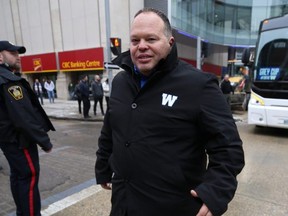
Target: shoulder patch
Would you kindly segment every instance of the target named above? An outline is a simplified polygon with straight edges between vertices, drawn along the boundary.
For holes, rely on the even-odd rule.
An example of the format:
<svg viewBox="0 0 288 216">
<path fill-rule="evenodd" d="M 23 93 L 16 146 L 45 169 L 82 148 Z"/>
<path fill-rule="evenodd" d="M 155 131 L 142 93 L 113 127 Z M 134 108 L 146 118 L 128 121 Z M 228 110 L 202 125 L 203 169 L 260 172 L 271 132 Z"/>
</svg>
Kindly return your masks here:
<svg viewBox="0 0 288 216">
<path fill-rule="evenodd" d="M 8 92 L 9 92 L 11 96 L 14 96 L 12 97 L 16 100 L 19 100 L 23 98 L 23 94 L 22 90 L 20 86 L 12 86 L 8 88 Z"/>
</svg>

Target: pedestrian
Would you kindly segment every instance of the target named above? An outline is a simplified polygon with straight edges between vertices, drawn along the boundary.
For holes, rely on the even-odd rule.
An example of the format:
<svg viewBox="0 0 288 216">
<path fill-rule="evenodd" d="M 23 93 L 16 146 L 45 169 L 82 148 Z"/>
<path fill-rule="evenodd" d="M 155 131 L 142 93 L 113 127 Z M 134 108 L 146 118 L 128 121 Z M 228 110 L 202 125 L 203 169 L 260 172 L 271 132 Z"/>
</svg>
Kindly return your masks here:
<svg viewBox="0 0 288 216">
<path fill-rule="evenodd" d="M 112 189 L 112 206 L 110 216 L 189 216 L 194 215 L 217 216 L 221 215 L 227 210 L 227 206 L 234 196 L 237 185 L 236 175 L 242 170 L 244 163 L 244 156 L 241 142 L 232 114 L 219 88 L 217 76 L 209 73 L 205 73 L 178 59 L 176 46 L 168 18 L 160 11 L 150 8 L 146 8 L 137 12 L 131 25 L 130 40 L 130 50 L 119 55 L 113 62 L 125 70 L 117 74 L 113 80 L 109 108 L 105 116 L 103 126 L 98 142 L 97 158 L 95 166 L 96 180 L 104 189 Z"/>
<path fill-rule="evenodd" d="M 42 86 L 43 94 L 43 98 L 48 98 L 48 94 L 46 89 L 45 89 L 44 85 L 46 81 L 46 80 L 45 76 L 42 80 L 42 82 L 40 82 Z"/>
<path fill-rule="evenodd" d="M 251 95 L 251 82 L 249 74 L 249 68 L 247 66 L 243 66 L 245 67 L 242 67 L 242 71 L 241 71 L 243 75 L 243 77 L 242 81 L 240 85 L 245 93 L 245 95 L 242 105 L 243 110 L 246 111 L 248 110 L 248 106 Z"/>
<path fill-rule="evenodd" d="M 55 86 L 53 81 L 50 79 L 48 77 L 46 82 L 45 80 L 44 87 L 46 90 L 48 95 L 49 101 L 50 103 L 54 103 L 55 94 L 54 93 Z"/>
<path fill-rule="evenodd" d="M 83 114 L 84 118 L 91 118 L 91 116 L 89 116 L 90 104 L 89 94 L 90 96 L 89 88 L 88 77 L 89 76 L 85 75 L 81 77 L 81 82 L 79 84 L 79 90 L 81 95 L 81 99 L 83 102 Z"/>
<path fill-rule="evenodd" d="M 110 92 L 109 79 L 107 78 L 102 84 L 104 96 L 105 98 L 107 108 L 106 109 L 106 113 L 109 107 L 109 102 Z"/>
<path fill-rule="evenodd" d="M 100 107 L 102 115 L 104 115 L 103 104 L 103 87 L 101 81 L 101 79 L 99 75 L 95 75 L 95 78 L 91 85 L 92 93 L 94 101 L 93 112 L 94 110 L 94 115 L 97 115 L 97 103 L 99 102 Z"/>
<path fill-rule="evenodd" d="M 52 150 L 52 145 L 47 132 L 50 130 L 55 130 L 53 126 L 39 102 L 28 82 L 24 79 L 13 74 L 12 71 L 20 69 L 20 61 L 19 54 L 26 53 L 26 48 L 22 46 L 16 46 L 7 41 L 0 41 L 0 120 L 1 124 L 0 137 L 0 147 L 4 154 L 9 164 L 11 173 L 10 176 L 11 192 L 16 205 L 16 214 L 21 215 L 40 216 L 41 204 L 40 195 L 38 186 L 39 174 L 40 170 L 37 144 L 47 153 Z"/>
<path fill-rule="evenodd" d="M 229 75 L 227 74 L 226 73 L 223 79 L 220 84 L 220 88 L 229 106 L 230 106 L 231 102 L 231 94 L 235 93 L 234 92 L 233 88 L 230 81 L 229 80 Z"/>
<path fill-rule="evenodd" d="M 41 83 L 40 84 L 39 79 L 35 79 L 35 81 L 33 85 L 33 90 L 35 94 L 36 94 L 42 105 L 44 105 L 43 100 L 43 87 Z"/>
<path fill-rule="evenodd" d="M 69 97 L 71 97 L 69 99 L 73 100 L 74 91 L 75 89 L 74 85 L 71 81 L 68 86 Z"/>
<path fill-rule="evenodd" d="M 75 86 L 74 93 L 74 97 L 72 98 L 76 98 L 78 103 L 78 107 L 79 113 L 80 114 L 82 113 L 81 104 L 82 98 L 80 90 L 80 84 L 81 80 L 79 80 L 77 84 Z"/>
</svg>

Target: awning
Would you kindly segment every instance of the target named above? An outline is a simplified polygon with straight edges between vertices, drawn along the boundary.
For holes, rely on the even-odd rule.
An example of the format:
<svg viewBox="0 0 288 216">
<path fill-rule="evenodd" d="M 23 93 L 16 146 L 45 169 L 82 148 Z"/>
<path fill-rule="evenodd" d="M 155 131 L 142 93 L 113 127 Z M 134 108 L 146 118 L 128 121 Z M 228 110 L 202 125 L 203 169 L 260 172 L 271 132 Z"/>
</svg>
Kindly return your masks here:
<svg viewBox="0 0 288 216">
<path fill-rule="evenodd" d="M 57 72 L 56 53 L 51 53 L 41 54 L 26 56 L 22 56 L 21 59 L 21 72 L 26 74 L 31 73 L 42 73 L 53 72 Z"/>
</svg>

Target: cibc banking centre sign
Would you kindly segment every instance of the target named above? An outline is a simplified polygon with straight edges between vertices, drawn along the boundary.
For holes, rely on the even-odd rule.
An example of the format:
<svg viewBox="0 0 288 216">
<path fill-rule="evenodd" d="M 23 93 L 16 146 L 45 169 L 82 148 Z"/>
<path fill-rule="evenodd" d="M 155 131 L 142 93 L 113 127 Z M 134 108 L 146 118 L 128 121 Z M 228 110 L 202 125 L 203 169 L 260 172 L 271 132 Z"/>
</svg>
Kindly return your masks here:
<svg viewBox="0 0 288 216">
<path fill-rule="evenodd" d="M 59 52 L 58 54 L 60 71 L 65 72 L 76 71 L 99 70 L 103 70 L 104 68 L 103 64 L 104 58 L 103 51 L 103 47 L 98 47 L 100 48 L 94 48 L 79 50 L 67 51 Z"/>
</svg>

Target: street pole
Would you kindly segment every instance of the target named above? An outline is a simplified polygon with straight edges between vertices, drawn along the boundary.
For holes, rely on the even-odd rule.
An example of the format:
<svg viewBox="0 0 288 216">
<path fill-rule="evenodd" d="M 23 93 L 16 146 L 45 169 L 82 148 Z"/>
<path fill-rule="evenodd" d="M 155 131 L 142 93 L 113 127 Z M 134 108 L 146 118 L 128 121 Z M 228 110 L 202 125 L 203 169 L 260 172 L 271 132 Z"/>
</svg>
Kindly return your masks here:
<svg viewBox="0 0 288 216">
<path fill-rule="evenodd" d="M 107 52 L 106 60 L 109 64 L 111 62 L 111 58 L 110 41 L 111 34 L 110 29 L 110 8 L 109 1 L 111 0 L 105 0 L 105 13 L 106 31 L 106 54 Z M 107 72 L 108 72 L 109 86 L 109 87 L 111 93 L 112 85 L 112 81 L 113 77 L 112 70 L 108 68 L 106 68 Z"/>
<path fill-rule="evenodd" d="M 201 37 L 198 36 L 197 39 L 197 48 L 196 50 L 198 51 L 196 51 L 197 69 L 200 69 L 201 71 Z"/>
</svg>

